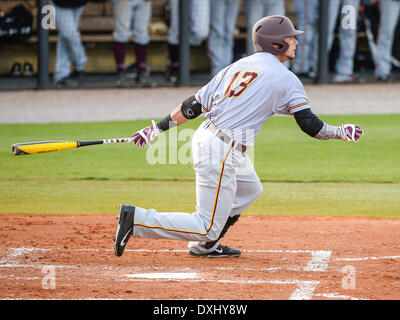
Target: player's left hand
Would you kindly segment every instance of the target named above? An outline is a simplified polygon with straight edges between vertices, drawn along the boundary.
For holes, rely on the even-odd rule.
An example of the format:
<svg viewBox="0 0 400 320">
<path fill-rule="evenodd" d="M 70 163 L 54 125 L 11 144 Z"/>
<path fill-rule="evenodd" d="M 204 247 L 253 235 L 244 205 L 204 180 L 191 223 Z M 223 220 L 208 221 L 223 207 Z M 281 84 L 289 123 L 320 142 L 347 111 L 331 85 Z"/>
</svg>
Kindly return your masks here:
<svg viewBox="0 0 400 320">
<path fill-rule="evenodd" d="M 364 133 L 358 125 L 350 124 L 343 124 L 342 122 L 341 128 L 343 133 L 342 140 L 347 141 L 351 141 L 356 143 L 358 142 L 360 138 Z"/>
<path fill-rule="evenodd" d="M 132 141 L 137 147 L 141 147 L 145 148 L 150 145 L 151 142 L 157 137 L 158 137 L 161 132 L 154 120 L 152 120 L 152 125 L 142 129 L 138 131 L 131 137 L 134 140 Z"/>
</svg>

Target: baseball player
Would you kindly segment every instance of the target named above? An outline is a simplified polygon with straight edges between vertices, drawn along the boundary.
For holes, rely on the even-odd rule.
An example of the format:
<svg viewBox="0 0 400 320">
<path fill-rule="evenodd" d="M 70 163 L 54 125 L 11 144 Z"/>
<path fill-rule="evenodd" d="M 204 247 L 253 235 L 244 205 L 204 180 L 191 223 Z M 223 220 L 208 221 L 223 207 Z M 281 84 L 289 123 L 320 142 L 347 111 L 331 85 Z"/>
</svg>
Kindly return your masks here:
<svg viewBox="0 0 400 320">
<path fill-rule="evenodd" d="M 238 61 L 223 69 L 193 96 L 188 98 L 161 121 L 157 123 L 153 120 L 151 125 L 137 132 L 132 136 L 137 146 L 146 147 L 160 134 L 174 126 L 180 125 L 201 115 L 205 115 L 206 119 L 195 132 L 192 141 L 192 153 L 196 178 L 196 191 L 197 205 L 194 213 L 173 212 L 159 212 L 153 208 L 149 210 L 135 206 L 122 204 L 120 209 L 114 247 L 115 255 L 121 256 L 130 237 L 151 238 L 163 238 L 189 241 L 189 253 L 194 256 L 205 257 L 237 257 L 241 255 L 240 250 L 221 245 L 219 241 L 238 219 L 240 215 L 262 192 L 262 186 L 251 161 L 244 151 L 252 145 L 264 122 L 275 114 L 293 115 L 300 128 L 310 136 L 320 140 L 336 139 L 357 142 L 363 133 L 359 126 L 352 124 L 343 124 L 339 126 L 332 126 L 319 119 L 311 110 L 304 88 L 297 76 L 284 66 L 283 62 L 295 58 L 297 42 L 295 36 L 304 33 L 295 29 L 292 23 L 286 16 L 265 16 L 255 24 L 252 30 L 252 39 L 257 52 Z"/>
</svg>

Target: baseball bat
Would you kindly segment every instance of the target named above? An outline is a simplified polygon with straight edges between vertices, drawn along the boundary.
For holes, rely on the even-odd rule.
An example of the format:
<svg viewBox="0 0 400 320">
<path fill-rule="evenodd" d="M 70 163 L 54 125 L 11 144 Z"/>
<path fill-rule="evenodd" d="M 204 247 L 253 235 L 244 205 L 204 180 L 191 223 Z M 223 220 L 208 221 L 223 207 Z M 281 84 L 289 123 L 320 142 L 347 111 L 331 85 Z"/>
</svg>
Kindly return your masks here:
<svg viewBox="0 0 400 320">
<path fill-rule="evenodd" d="M 96 140 L 86 141 L 46 141 L 32 142 L 13 144 L 12 149 L 13 154 L 16 155 L 34 154 L 43 153 L 53 152 L 65 150 L 82 147 L 101 144 L 122 143 L 129 143 L 134 140 L 131 138 L 115 138 L 113 139 Z"/>
</svg>

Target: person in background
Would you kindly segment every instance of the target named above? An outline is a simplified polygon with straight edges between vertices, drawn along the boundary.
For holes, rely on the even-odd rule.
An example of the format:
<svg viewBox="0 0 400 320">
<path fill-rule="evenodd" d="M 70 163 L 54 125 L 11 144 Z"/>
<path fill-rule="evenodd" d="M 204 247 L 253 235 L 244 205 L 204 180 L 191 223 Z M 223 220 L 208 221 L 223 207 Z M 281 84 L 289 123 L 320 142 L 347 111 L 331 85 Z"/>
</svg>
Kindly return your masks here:
<svg viewBox="0 0 400 320">
<path fill-rule="evenodd" d="M 210 2 L 210 34 L 208 42 L 208 47 L 211 63 L 211 77 L 215 76 L 219 71 L 232 63 L 233 59 L 234 34 L 239 8 L 239 0 L 215 0 Z"/>
<path fill-rule="evenodd" d="M 168 46 L 169 61 L 168 63 L 166 75 L 167 80 L 173 85 L 177 85 L 180 64 L 179 49 L 179 0 L 170 0 L 169 2 L 170 20 Z M 198 46 L 209 36 L 210 14 L 210 1 L 208 0 L 190 0 L 190 20 L 189 24 L 190 28 L 190 35 L 189 37 L 191 46 Z M 213 0 L 211 2 L 216 2 Z"/>
<path fill-rule="evenodd" d="M 244 0 L 244 3 L 248 22 L 248 26 L 247 47 L 248 54 L 253 54 L 255 51 L 252 41 L 252 28 L 255 23 L 260 19 L 265 16 L 278 15 L 285 15 L 285 4 L 283 0 Z"/>
<path fill-rule="evenodd" d="M 297 14 L 297 27 L 301 30 L 305 31 L 304 35 L 299 35 L 298 40 L 299 44 L 297 50 L 296 58 L 292 67 L 292 71 L 296 74 L 301 77 L 315 78 L 316 76 L 318 59 L 318 30 L 319 8 L 319 0 L 294 0 Z"/>
<path fill-rule="evenodd" d="M 88 0 L 53 0 L 55 12 L 56 25 L 58 30 L 58 36 L 56 52 L 56 61 L 54 75 L 54 82 L 58 88 L 78 86 L 83 81 L 84 71 L 87 61 L 86 52 L 81 40 L 80 33 L 78 29 L 81 16 Z M 74 70 L 71 75 L 71 62 L 74 66 Z"/>
<path fill-rule="evenodd" d="M 379 62 L 375 69 L 375 75 L 376 79 L 383 81 L 389 80 L 390 72 L 391 74 L 392 62 L 391 60 L 392 56 L 392 50 L 396 26 L 398 22 L 400 14 L 400 0 L 380 0 L 380 30 L 377 43 L 378 51 L 378 56 Z"/>
<path fill-rule="evenodd" d="M 123 86 L 127 85 L 125 65 L 125 60 L 128 41 L 132 33 L 131 27 L 133 22 L 133 41 L 136 60 L 134 71 L 131 75 L 135 80 L 137 85 L 142 86 L 155 86 L 155 84 L 151 79 L 149 69 L 147 65 L 147 52 L 150 39 L 149 34 L 149 24 L 151 20 L 151 12 L 152 8 L 151 1 L 147 0 L 113 0 L 114 7 L 115 25 L 113 35 L 113 51 L 116 64 L 117 74 L 117 86 Z"/>
<path fill-rule="evenodd" d="M 354 57 L 356 49 L 357 39 L 357 22 L 360 0 L 330 0 L 328 10 L 329 13 L 328 18 L 328 51 L 331 51 L 334 40 L 334 35 L 337 24 L 338 16 L 339 15 L 338 33 L 340 50 L 338 59 L 337 59 L 335 67 L 335 74 L 332 80 L 333 83 L 350 83 L 355 82 L 355 78 L 353 74 L 354 64 Z"/>
</svg>

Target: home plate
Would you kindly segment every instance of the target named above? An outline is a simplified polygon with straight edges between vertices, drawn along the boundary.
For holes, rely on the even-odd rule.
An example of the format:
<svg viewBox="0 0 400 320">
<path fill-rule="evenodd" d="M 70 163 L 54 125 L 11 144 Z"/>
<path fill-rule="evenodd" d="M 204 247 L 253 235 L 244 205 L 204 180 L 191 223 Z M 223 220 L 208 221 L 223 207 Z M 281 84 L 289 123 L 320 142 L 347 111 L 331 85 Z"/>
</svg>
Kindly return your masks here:
<svg viewBox="0 0 400 320">
<path fill-rule="evenodd" d="M 197 273 L 141 273 L 139 274 L 130 274 L 126 275 L 127 277 L 134 278 L 158 279 L 194 279 L 197 275 Z"/>
</svg>

